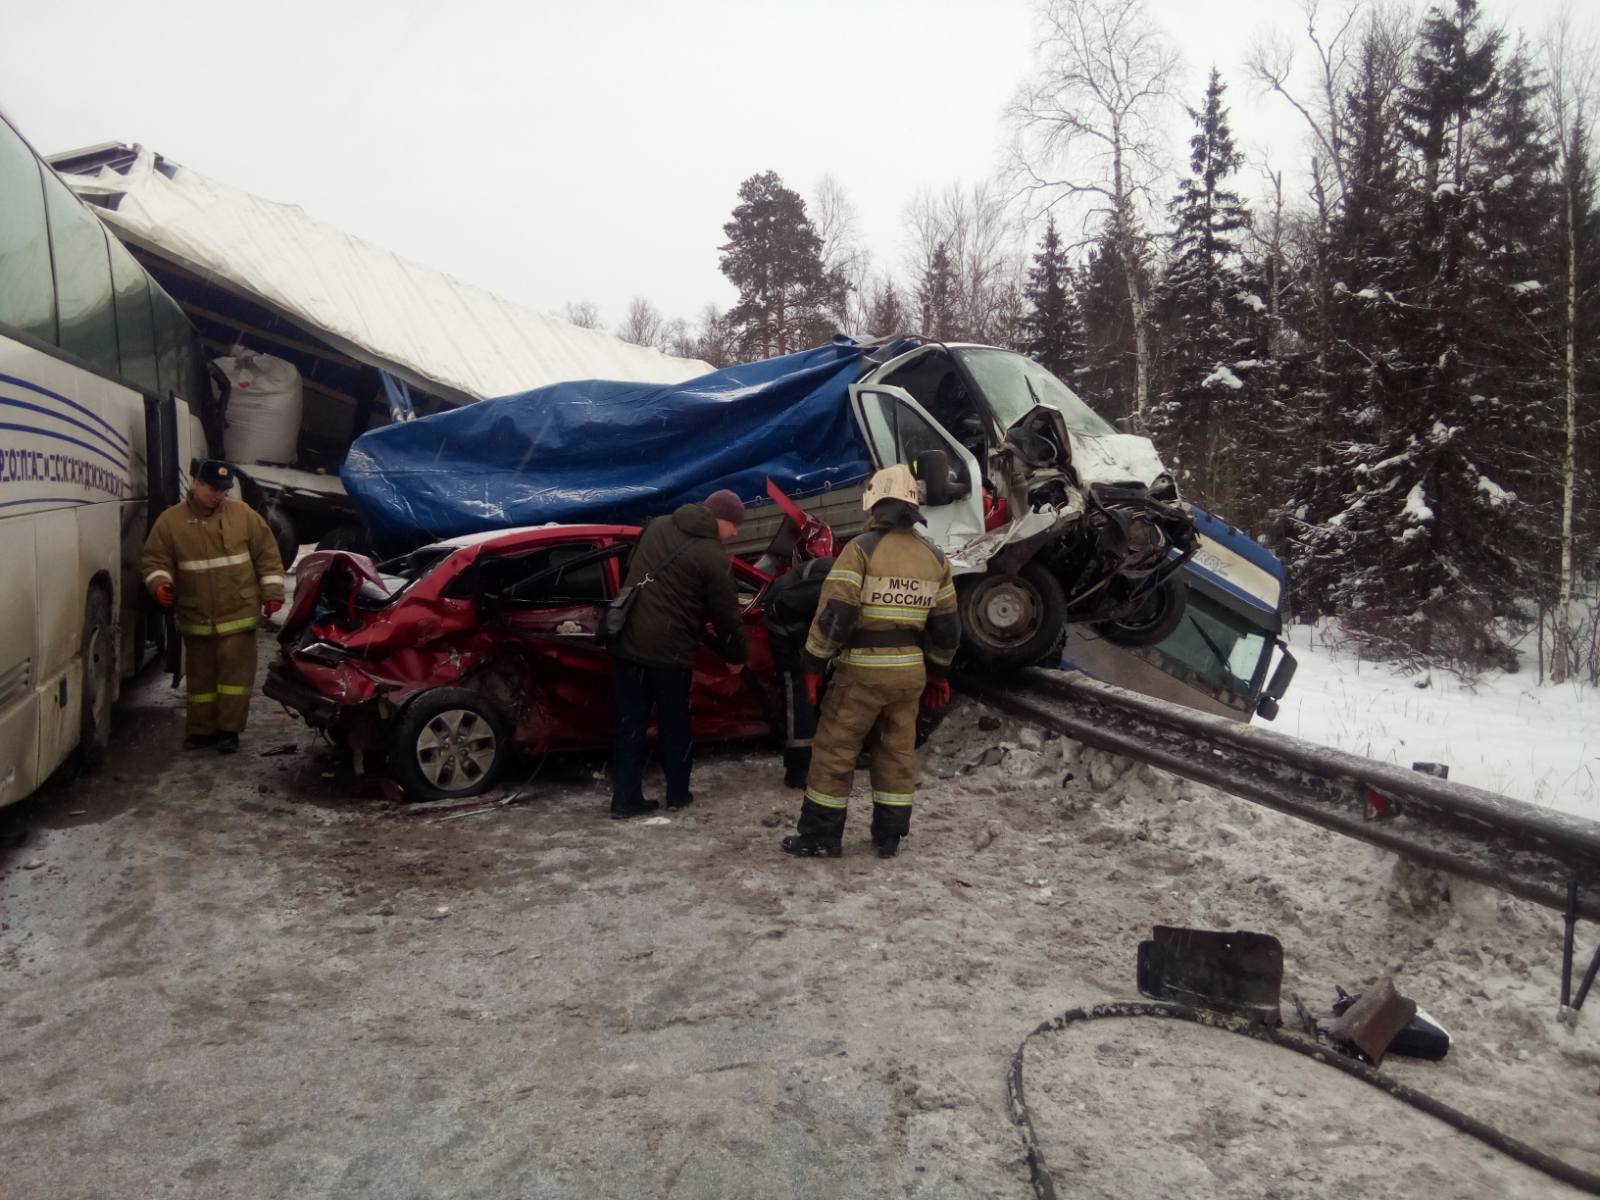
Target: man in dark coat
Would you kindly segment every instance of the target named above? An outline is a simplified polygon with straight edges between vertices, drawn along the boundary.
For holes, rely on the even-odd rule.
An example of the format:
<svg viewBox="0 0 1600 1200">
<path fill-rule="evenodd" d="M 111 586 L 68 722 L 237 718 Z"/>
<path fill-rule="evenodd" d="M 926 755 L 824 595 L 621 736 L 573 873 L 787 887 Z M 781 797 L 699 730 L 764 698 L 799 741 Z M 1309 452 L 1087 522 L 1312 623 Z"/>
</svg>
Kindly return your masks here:
<svg viewBox="0 0 1600 1200">
<path fill-rule="evenodd" d="M 708 619 L 715 632 L 717 650 L 736 673 L 748 659 L 748 646 L 729 560 L 721 544 L 734 537 L 745 517 L 744 505 L 732 491 L 719 490 L 701 504 L 689 504 L 648 524 L 630 560 L 625 585 L 638 589 L 626 625 L 613 646 L 617 726 L 613 754 L 612 819 L 626 819 L 656 810 L 659 804 L 642 796 L 642 773 L 645 739 L 653 709 L 657 722 L 668 809 L 681 809 L 694 801 L 690 787 L 692 748 L 689 703 L 694 659 Z"/>
</svg>

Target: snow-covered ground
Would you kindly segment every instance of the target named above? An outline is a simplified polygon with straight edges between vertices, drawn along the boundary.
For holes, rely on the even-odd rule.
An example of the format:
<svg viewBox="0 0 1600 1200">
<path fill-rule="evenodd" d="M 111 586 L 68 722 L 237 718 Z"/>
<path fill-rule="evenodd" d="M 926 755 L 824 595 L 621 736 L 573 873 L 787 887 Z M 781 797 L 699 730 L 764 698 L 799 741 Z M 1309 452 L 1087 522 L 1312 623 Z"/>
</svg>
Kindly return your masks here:
<svg viewBox="0 0 1600 1200">
<path fill-rule="evenodd" d="M 1442 671 L 1407 676 L 1391 664 L 1362 660 L 1350 650 L 1329 646 L 1320 627 L 1294 626 L 1289 637 L 1300 668 L 1272 728 L 1286 734 L 1408 767 L 1419 761 L 1448 764 L 1451 779 L 1600 821 L 1600 697 L 1592 686 L 1538 684 L 1535 671 L 1489 672 L 1470 684 Z"/>
</svg>

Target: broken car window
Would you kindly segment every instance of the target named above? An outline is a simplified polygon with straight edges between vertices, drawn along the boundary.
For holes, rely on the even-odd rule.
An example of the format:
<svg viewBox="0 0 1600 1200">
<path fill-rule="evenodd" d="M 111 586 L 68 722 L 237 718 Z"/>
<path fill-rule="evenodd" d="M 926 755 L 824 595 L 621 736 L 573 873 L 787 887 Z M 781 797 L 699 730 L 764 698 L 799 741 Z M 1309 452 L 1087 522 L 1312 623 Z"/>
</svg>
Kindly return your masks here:
<svg viewBox="0 0 1600 1200">
<path fill-rule="evenodd" d="M 488 559 L 480 564 L 483 595 L 512 608 L 541 608 L 590 603 L 601 604 L 611 599 L 604 560 L 623 551 L 624 547 L 602 547 L 594 543 L 569 543 L 550 547 L 514 557 Z"/>
</svg>

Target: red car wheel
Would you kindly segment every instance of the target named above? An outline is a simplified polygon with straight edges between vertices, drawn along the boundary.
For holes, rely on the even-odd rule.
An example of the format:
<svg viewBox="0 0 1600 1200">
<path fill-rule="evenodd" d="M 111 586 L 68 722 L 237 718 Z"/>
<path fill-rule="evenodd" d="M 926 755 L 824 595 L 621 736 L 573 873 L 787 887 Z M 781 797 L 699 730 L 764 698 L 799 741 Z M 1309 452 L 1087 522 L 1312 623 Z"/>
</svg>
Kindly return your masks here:
<svg viewBox="0 0 1600 1200">
<path fill-rule="evenodd" d="M 421 694 L 404 710 L 390 737 L 390 768 L 409 797 L 420 801 L 469 797 L 485 792 L 499 780 L 512 751 L 510 728 L 505 720 L 480 693 L 458 688 L 439 688 Z"/>
</svg>

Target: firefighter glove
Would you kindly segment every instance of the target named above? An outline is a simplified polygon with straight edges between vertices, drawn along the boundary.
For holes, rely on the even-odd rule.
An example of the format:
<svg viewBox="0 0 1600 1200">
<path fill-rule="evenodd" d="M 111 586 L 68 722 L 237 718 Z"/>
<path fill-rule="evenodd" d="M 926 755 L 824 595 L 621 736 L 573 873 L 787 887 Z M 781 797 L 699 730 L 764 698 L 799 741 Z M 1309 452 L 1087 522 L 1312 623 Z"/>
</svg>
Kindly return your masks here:
<svg viewBox="0 0 1600 1200">
<path fill-rule="evenodd" d="M 808 698 L 812 706 L 816 707 L 819 702 L 819 696 L 823 680 L 823 674 L 809 671 L 806 676 L 806 690 Z"/>
<path fill-rule="evenodd" d="M 171 583 L 165 581 L 157 585 L 154 592 L 155 598 L 159 605 L 165 608 L 173 608 L 176 603 L 175 591 Z"/>
<path fill-rule="evenodd" d="M 951 698 L 951 686 L 949 680 L 945 678 L 937 678 L 929 681 L 924 689 L 921 700 L 922 707 L 929 712 L 939 712 L 948 706 Z"/>
</svg>

